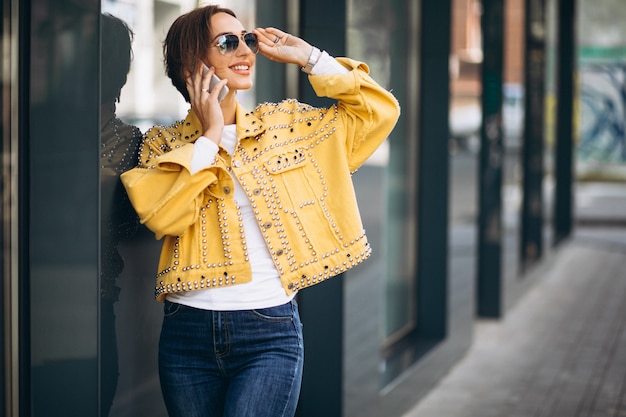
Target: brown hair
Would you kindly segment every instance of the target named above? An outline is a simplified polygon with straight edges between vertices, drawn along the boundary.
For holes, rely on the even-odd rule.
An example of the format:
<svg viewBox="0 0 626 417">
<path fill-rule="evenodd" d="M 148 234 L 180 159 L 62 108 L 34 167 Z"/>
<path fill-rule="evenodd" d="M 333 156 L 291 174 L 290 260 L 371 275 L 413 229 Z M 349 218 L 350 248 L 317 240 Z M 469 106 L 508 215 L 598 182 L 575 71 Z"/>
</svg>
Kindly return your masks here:
<svg viewBox="0 0 626 417">
<path fill-rule="evenodd" d="M 198 62 L 205 58 L 211 37 L 210 22 L 212 16 L 218 13 L 226 13 L 236 18 L 235 14 L 232 10 L 214 5 L 208 5 L 191 11 L 178 17 L 170 27 L 163 45 L 164 60 L 166 73 L 178 91 L 182 94 L 186 101 L 191 102 L 185 83 L 185 71 L 193 72 Z"/>
</svg>

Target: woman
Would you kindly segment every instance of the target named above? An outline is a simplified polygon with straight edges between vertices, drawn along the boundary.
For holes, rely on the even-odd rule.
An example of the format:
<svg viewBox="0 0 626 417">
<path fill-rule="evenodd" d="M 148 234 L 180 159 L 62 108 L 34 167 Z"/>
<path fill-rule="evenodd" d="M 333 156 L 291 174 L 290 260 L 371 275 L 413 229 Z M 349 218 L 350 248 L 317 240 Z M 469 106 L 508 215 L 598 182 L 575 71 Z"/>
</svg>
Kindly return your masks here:
<svg viewBox="0 0 626 417">
<path fill-rule="evenodd" d="M 159 365 L 162 391 L 170 416 L 294 416 L 299 394 L 303 359 L 301 326 L 294 297 L 299 290 L 336 275 L 364 261 L 371 254 L 357 208 L 351 175 L 389 135 L 400 113 L 396 99 L 369 77 L 367 65 L 344 58 L 337 60 L 299 38 L 274 28 L 258 28 L 248 33 L 232 11 L 208 5 L 177 18 L 164 41 L 165 69 L 174 86 L 192 106 L 185 120 L 171 126 L 154 128 L 145 134 L 138 167 L 124 174 L 122 179 L 140 219 L 164 242 L 157 275 L 156 298 L 166 304 L 159 349 Z M 301 66 L 317 94 L 338 100 L 330 108 L 316 108 L 292 100 L 262 104 L 247 112 L 236 100 L 236 91 L 250 88 L 257 52 L 272 60 Z M 222 80 L 209 90 L 213 74 Z M 223 88 L 229 91 L 220 99 Z"/>
</svg>

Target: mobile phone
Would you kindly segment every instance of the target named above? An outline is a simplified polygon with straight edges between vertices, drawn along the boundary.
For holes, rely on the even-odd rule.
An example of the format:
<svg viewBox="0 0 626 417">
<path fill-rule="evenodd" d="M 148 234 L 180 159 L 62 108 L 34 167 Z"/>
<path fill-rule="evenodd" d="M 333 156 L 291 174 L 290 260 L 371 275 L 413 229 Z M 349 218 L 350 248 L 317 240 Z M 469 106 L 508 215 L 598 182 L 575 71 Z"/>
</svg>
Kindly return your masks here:
<svg viewBox="0 0 626 417">
<path fill-rule="evenodd" d="M 210 93 L 215 86 L 220 80 L 214 73 L 211 78 L 211 79 L 209 87 L 209 91 Z M 229 90 L 228 90 L 227 86 L 224 86 L 221 90 L 218 97 L 218 102 L 222 102 Z"/>
<path fill-rule="evenodd" d="M 208 91 L 211 92 L 215 86 L 220 80 L 214 73 L 211 78 L 209 87 Z M 220 92 L 219 96 L 218 97 L 218 102 L 221 102 L 229 91 L 227 87 L 228 86 L 224 86 Z M 203 77 L 209 70 L 209 69 L 206 64 L 203 63 Z"/>
</svg>

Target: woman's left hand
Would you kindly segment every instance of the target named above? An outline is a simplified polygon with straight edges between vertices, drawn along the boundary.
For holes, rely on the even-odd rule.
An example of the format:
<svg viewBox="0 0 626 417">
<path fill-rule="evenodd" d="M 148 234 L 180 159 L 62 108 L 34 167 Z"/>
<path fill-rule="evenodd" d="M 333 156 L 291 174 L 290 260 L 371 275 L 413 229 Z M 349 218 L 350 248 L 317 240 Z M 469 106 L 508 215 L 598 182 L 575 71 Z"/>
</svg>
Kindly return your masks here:
<svg viewBox="0 0 626 417">
<path fill-rule="evenodd" d="M 308 43 L 302 39 L 272 27 L 266 28 L 258 28 L 253 31 L 257 36 L 259 43 L 259 52 L 270 60 L 285 63 L 292 63 L 304 67 L 307 63 L 313 47 Z"/>
</svg>

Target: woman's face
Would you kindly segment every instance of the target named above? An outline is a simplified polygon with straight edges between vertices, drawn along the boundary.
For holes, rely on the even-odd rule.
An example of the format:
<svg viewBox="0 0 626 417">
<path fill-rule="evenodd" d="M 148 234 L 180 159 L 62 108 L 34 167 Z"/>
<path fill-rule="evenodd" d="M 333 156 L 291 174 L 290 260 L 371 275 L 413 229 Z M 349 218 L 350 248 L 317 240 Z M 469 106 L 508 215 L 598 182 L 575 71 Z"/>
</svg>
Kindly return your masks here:
<svg viewBox="0 0 626 417">
<path fill-rule="evenodd" d="M 243 40 L 243 36 L 246 32 L 240 21 L 234 17 L 226 13 L 217 13 L 211 17 L 211 42 L 207 52 L 206 64 L 215 68 L 215 73 L 219 78 L 228 80 L 227 87 L 232 90 L 243 90 L 251 88 L 253 83 L 252 78 L 252 69 L 254 65 L 256 57 L 255 53 L 247 46 Z M 239 45 L 235 53 L 223 55 L 217 46 L 218 37 L 226 34 L 231 34 L 239 36 Z"/>
</svg>

